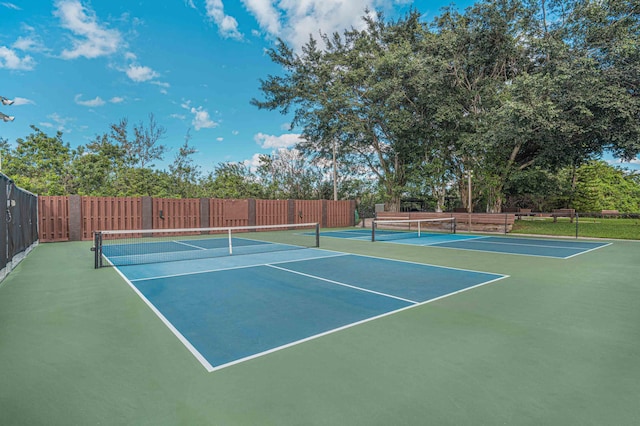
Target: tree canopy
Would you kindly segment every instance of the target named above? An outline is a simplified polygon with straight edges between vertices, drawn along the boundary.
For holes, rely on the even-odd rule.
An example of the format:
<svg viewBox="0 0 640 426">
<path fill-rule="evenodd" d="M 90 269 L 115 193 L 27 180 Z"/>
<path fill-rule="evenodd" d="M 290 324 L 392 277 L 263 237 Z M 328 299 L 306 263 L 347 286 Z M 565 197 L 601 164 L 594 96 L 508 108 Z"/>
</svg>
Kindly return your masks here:
<svg viewBox="0 0 640 426">
<path fill-rule="evenodd" d="M 366 10 L 361 27 L 311 38 L 298 52 L 280 40 L 268 54 L 282 71 L 259 82 L 263 98 L 250 101 L 256 107 L 292 115 L 292 128 L 302 129 L 301 142 L 294 148 L 259 156 L 257 164 L 218 162 L 205 174 L 193 159 L 198 149 L 191 144 L 189 131 L 166 171 L 154 166 L 167 155 L 166 130 L 151 113 L 147 121 L 131 125 L 126 117 L 105 126 L 107 131 L 86 144 L 72 149 L 59 132 L 52 136 L 33 126 L 30 134 L 11 143 L 0 139 L 2 170 L 27 190 L 43 195 L 68 195 L 249 198 L 353 198 L 366 205 L 384 201 L 390 210 L 399 210 L 403 198 L 419 199 L 436 212 L 457 206 L 495 213 L 505 207 L 531 207 L 539 210 L 566 207 L 590 210 L 605 208 L 640 209 L 635 201 L 640 178 L 597 160 L 606 152 L 628 161 L 640 154 L 640 5 L 634 0 L 482 0 L 461 12 L 451 6 L 429 22 L 415 9 L 395 21 Z M 467 192 L 469 175 L 473 185 L 472 197 Z"/>
<path fill-rule="evenodd" d="M 432 22 L 424 22 L 415 10 L 395 22 L 386 21 L 383 15 L 364 15 L 364 28 L 311 38 L 298 53 L 281 41 L 270 53 L 271 59 L 282 68 L 282 74 L 267 76 L 261 83 L 263 100 L 252 100 L 257 107 L 294 114 L 293 124 L 302 127 L 305 141 L 298 146 L 305 153 L 322 157 L 337 146 L 339 161 L 364 163 L 382 186 L 386 203 L 395 211 L 408 186 L 423 186 L 436 201 L 438 210 L 443 206 L 447 186 L 457 186 L 460 194 L 465 193 L 465 175 L 473 171 L 477 192 L 475 202 L 482 202 L 487 211 L 499 211 L 504 203 L 505 185 L 513 174 L 534 166 L 553 171 L 565 167 L 578 167 L 608 151 L 628 160 L 640 153 L 640 98 L 638 94 L 638 25 L 640 14 L 637 2 L 616 0 L 594 1 L 557 0 L 553 1 L 481 1 L 461 12 L 450 8 Z"/>
</svg>

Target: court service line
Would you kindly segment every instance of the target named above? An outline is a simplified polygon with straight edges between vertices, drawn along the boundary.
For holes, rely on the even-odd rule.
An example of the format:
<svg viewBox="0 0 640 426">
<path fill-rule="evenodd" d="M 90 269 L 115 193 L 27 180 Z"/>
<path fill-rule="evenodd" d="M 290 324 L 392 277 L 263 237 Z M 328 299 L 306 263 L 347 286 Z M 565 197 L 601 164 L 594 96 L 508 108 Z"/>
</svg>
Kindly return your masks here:
<svg viewBox="0 0 640 426">
<path fill-rule="evenodd" d="M 273 264 L 266 264 L 265 266 L 295 274 L 318 280 L 327 282 L 341 286 L 350 288 L 361 291 L 395 299 L 414 304 L 418 304 L 419 302 L 412 300 L 393 295 L 359 287 L 336 281 L 325 278 L 304 273 L 285 268 L 280 267 Z"/>
<path fill-rule="evenodd" d="M 505 275 L 489 281 L 488 281 L 450 293 L 428 300 L 410 305 L 388 312 L 339 327 L 298 340 L 261 352 L 242 358 L 223 364 L 216 366 L 207 372 L 211 372 L 219 370 L 247 361 L 257 358 L 288 348 L 335 333 L 363 324 L 402 312 L 403 311 L 425 305 L 445 298 L 501 280 L 510 276 Z"/>
<path fill-rule="evenodd" d="M 196 248 L 200 250 L 207 250 L 206 248 L 198 246 L 192 244 L 188 244 L 188 243 L 176 240 L 172 240 L 172 242 L 179 244 L 181 244 L 190 247 Z"/>
<path fill-rule="evenodd" d="M 130 280 L 133 282 L 144 281 L 187 276 L 222 271 L 250 268 L 269 265 L 265 263 L 255 263 L 255 264 L 231 266 L 229 267 L 188 272 L 149 277 L 139 278 Z M 350 254 L 346 253 L 341 254 L 325 255 L 305 258 L 284 260 L 273 262 L 269 262 L 269 264 L 273 264 L 288 263 L 320 259 L 344 256 Z"/>
</svg>

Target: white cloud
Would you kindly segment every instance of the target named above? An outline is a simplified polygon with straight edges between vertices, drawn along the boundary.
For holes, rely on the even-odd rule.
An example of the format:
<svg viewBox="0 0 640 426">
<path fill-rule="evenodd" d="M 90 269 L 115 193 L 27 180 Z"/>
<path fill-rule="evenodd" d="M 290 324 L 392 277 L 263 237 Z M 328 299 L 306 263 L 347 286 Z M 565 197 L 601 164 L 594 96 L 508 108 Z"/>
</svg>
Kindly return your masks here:
<svg viewBox="0 0 640 426">
<path fill-rule="evenodd" d="M 264 133 L 259 133 L 254 136 L 254 140 L 264 149 L 270 149 L 289 148 L 302 141 L 300 134 L 290 134 L 292 133 L 284 134 L 279 136 L 263 134 Z"/>
<path fill-rule="evenodd" d="M 30 104 L 34 104 L 36 103 L 32 100 L 25 98 L 20 97 L 16 97 L 12 99 L 14 102 L 13 106 L 25 105 Z"/>
<path fill-rule="evenodd" d="M 192 123 L 196 131 L 198 131 L 203 128 L 213 128 L 217 127 L 220 123 L 211 120 L 209 113 L 201 106 L 197 108 L 191 107 L 190 111 L 194 116 Z"/>
<path fill-rule="evenodd" d="M 213 20 L 218 27 L 220 34 L 225 38 L 243 39 L 243 35 L 238 30 L 238 24 L 235 18 L 224 13 L 224 6 L 221 0 L 206 0 L 206 10 L 207 16 Z"/>
<path fill-rule="evenodd" d="M 281 30 L 280 13 L 274 6 L 272 0 L 243 0 L 244 5 L 248 10 L 256 19 L 261 29 L 272 35 L 280 34 Z"/>
<path fill-rule="evenodd" d="M 124 102 L 125 99 L 122 97 L 114 96 L 116 97 L 112 97 L 109 101 L 111 103 L 116 104 Z"/>
<path fill-rule="evenodd" d="M 387 0 L 281 0 L 241 0 L 248 11 L 254 16 L 262 30 L 272 37 L 281 37 L 294 47 L 298 49 L 308 41 L 310 33 L 317 39 L 320 32 L 331 34 L 335 32 L 342 33 L 344 29 L 353 27 L 360 28 L 364 25 L 361 19 L 366 9 L 374 10 L 378 7 L 388 7 L 395 3 L 402 3 L 406 0 L 397 1 Z"/>
<path fill-rule="evenodd" d="M 22 10 L 21 8 L 16 5 L 12 3 L 6 2 L 2 2 L 1 5 L 9 9 L 18 10 Z"/>
<path fill-rule="evenodd" d="M 193 1 L 194 0 L 185 0 L 185 5 L 193 9 L 196 9 L 196 7 Z"/>
<path fill-rule="evenodd" d="M 163 88 L 169 88 L 170 86 L 171 85 L 167 82 L 156 81 L 152 81 L 151 84 L 153 84 L 159 86 Z"/>
<path fill-rule="evenodd" d="M 0 46 L 0 69 L 3 68 L 14 70 L 32 70 L 35 66 L 35 61 L 31 56 L 27 55 L 21 58 L 14 50 L 10 49 L 5 46 Z"/>
<path fill-rule="evenodd" d="M 130 65 L 126 71 L 127 76 L 132 80 L 136 82 L 143 82 L 151 80 L 154 78 L 158 77 L 158 73 L 149 67 L 145 66 Z"/>
<path fill-rule="evenodd" d="M 116 52 L 122 43 L 122 38 L 120 34 L 117 30 L 109 29 L 99 23 L 94 11 L 83 6 L 79 0 L 59 0 L 56 4 L 56 9 L 53 14 L 60 19 L 62 27 L 71 31 L 76 37 L 72 39 L 73 48 L 63 50 L 60 56 L 64 59 L 75 59 L 79 57 L 84 57 L 89 59 L 111 54 Z"/>
<path fill-rule="evenodd" d="M 180 106 L 188 111 L 195 116 L 193 117 L 192 124 L 197 131 L 203 128 L 213 128 L 217 127 L 220 123 L 212 120 L 210 116 L 208 111 L 201 106 L 196 108 L 191 106 L 191 101 L 186 99 Z M 176 118 L 182 117 L 177 114 L 172 114 Z"/>
<path fill-rule="evenodd" d="M 239 134 L 239 131 L 237 130 L 233 130 L 232 133 L 234 136 Z"/>
<path fill-rule="evenodd" d="M 256 171 L 260 164 L 260 156 L 264 154 L 256 153 L 251 157 L 251 159 L 243 161 L 243 165 L 244 163 L 252 172 Z"/>
<path fill-rule="evenodd" d="M 79 105 L 90 107 L 92 107 L 101 106 L 105 104 L 105 101 L 98 96 L 96 98 L 89 100 L 83 101 L 81 100 L 82 94 L 77 94 L 74 98 L 75 103 Z"/>
<path fill-rule="evenodd" d="M 34 34 L 29 35 L 24 37 L 19 37 L 12 45 L 13 48 L 23 51 L 43 52 L 47 50 L 42 41 L 38 36 Z"/>
<path fill-rule="evenodd" d="M 220 137 L 216 138 L 216 141 L 221 142 L 225 141 L 224 140 L 224 138 L 223 137 Z"/>
<path fill-rule="evenodd" d="M 73 118 L 63 117 L 61 116 L 57 113 L 53 113 L 46 117 L 54 121 L 57 125 L 57 130 L 58 130 L 65 133 L 69 133 L 72 131 L 66 127 L 69 122 L 74 121 L 74 119 Z M 56 126 L 52 124 L 51 127 L 55 127 Z M 43 123 L 46 124 L 50 124 L 52 123 Z"/>
</svg>

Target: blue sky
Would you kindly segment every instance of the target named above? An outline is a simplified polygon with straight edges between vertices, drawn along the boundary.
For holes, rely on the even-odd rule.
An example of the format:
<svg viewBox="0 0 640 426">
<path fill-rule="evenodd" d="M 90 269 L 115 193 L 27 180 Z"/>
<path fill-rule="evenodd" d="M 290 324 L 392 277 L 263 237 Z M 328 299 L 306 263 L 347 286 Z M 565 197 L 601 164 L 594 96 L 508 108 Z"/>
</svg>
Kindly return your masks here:
<svg viewBox="0 0 640 426">
<path fill-rule="evenodd" d="M 54 1 L 0 0 L 0 95 L 16 101 L 12 106 L 0 106 L 0 112 L 16 117 L 13 122 L 0 123 L 0 136 L 14 143 L 16 138 L 28 136 L 31 123 L 52 136 L 61 129 L 65 141 L 73 147 L 85 144 L 109 130 L 109 125 L 126 117 L 131 124 L 148 121 L 148 114 L 153 113 L 157 122 L 168 130 L 162 142 L 171 149 L 157 166 L 163 169 L 172 161 L 188 130 L 191 136 L 190 144 L 199 151 L 192 157 L 204 172 L 212 171 L 219 162 L 255 162 L 257 154 L 268 154 L 279 148 L 293 146 L 298 136 L 296 129 L 289 130 L 287 117 L 275 112 L 259 110 L 248 102 L 253 98 L 261 98 L 259 79 L 281 72 L 265 54 L 279 36 L 295 47 L 302 45 L 311 33 L 341 31 L 345 28 L 360 25 L 365 8 L 383 10 L 388 17 L 397 17 L 413 6 L 429 20 L 451 1 L 371 0 L 110 0 L 60 0 Z M 461 8 L 474 2 L 462 0 L 454 2 Z"/>
</svg>

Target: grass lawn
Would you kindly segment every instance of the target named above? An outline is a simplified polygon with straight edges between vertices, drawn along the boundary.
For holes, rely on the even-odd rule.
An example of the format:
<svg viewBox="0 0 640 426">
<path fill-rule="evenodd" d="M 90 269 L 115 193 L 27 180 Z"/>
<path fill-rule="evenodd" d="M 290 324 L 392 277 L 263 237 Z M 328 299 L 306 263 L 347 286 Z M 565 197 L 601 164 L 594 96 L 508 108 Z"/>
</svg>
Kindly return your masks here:
<svg viewBox="0 0 640 426">
<path fill-rule="evenodd" d="M 576 231 L 580 237 L 610 238 L 617 239 L 631 239 L 640 240 L 640 219 L 604 218 L 578 218 L 578 221 L 570 222 L 569 218 L 558 218 L 558 221 L 554 223 L 552 218 L 541 218 L 534 217 L 530 218 L 524 218 L 515 222 L 512 233 L 517 234 L 532 234 L 558 236 L 567 236 L 576 237 Z"/>
</svg>

